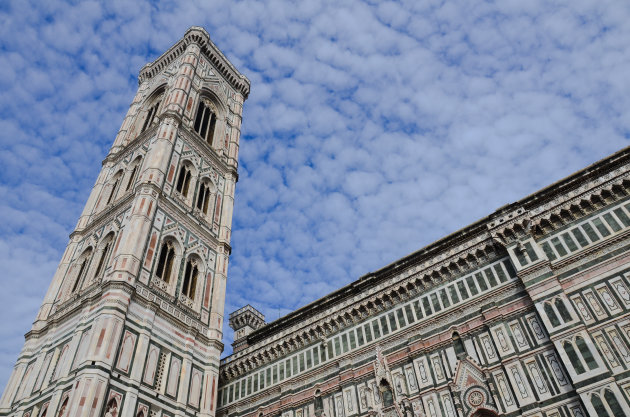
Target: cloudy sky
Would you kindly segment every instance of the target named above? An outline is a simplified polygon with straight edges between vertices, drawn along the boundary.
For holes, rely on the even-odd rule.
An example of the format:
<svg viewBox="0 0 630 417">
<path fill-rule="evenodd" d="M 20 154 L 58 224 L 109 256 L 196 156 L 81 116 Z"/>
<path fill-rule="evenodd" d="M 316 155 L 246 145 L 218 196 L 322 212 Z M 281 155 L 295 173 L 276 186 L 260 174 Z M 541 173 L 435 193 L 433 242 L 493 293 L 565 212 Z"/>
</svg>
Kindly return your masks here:
<svg viewBox="0 0 630 417">
<path fill-rule="evenodd" d="M 80 212 L 137 87 L 138 70 L 177 41 L 191 25 L 202 25 L 229 59 L 252 81 L 252 92 L 245 106 L 226 308 L 227 314 L 248 303 L 263 311 L 269 322 L 480 218 L 630 144 L 630 2 L 621 1 L 458 1 L 413 0 L 400 2 L 320 1 L 291 2 L 273 1 L 133 2 L 126 1 L 76 2 L 9 0 L 0 3 L 0 281 L 5 287 L 0 293 L 0 386 L 4 386 Z M 226 353 L 232 340 L 232 330 L 226 330 Z"/>
</svg>

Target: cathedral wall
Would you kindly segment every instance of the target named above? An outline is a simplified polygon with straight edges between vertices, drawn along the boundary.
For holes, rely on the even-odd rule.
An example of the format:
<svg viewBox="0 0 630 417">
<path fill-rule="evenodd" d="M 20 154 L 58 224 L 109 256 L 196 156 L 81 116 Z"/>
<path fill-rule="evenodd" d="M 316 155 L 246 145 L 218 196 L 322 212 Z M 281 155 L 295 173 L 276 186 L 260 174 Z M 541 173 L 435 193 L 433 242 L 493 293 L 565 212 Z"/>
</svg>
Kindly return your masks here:
<svg viewBox="0 0 630 417">
<path fill-rule="evenodd" d="M 602 408 L 611 415 L 630 415 L 630 231 L 629 164 L 623 151 L 598 164 L 588 175 L 581 173 L 514 204 L 463 230 L 463 240 L 452 236 L 433 245 L 440 248 L 430 255 L 432 246 L 395 263 L 401 268 L 387 267 L 250 334 L 239 351 L 220 361 L 219 416 L 348 417 L 364 415 L 453 417 L 470 416 L 480 411 L 502 415 L 594 417 Z"/>
</svg>

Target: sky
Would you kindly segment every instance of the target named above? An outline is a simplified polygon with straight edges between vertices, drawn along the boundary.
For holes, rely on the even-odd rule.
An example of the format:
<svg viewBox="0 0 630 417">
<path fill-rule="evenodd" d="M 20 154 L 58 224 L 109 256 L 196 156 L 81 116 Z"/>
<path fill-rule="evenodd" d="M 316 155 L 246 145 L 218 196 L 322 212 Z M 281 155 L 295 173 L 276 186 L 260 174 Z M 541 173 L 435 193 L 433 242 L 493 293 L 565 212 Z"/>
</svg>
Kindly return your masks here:
<svg viewBox="0 0 630 417">
<path fill-rule="evenodd" d="M 0 387 L 4 386 L 96 177 L 136 91 L 138 70 L 177 42 L 191 25 L 203 26 L 231 62 L 252 81 L 251 92 L 244 109 L 230 261 L 225 310 L 227 314 L 249 303 L 272 321 L 485 216 L 630 144 L 630 1 L 415 0 L 398 2 L 326 1 L 135 1 L 80 2 L 9 0 L 0 2 L 0 283 Z M 225 326 L 226 355 L 231 351 L 232 331 Z"/>
</svg>

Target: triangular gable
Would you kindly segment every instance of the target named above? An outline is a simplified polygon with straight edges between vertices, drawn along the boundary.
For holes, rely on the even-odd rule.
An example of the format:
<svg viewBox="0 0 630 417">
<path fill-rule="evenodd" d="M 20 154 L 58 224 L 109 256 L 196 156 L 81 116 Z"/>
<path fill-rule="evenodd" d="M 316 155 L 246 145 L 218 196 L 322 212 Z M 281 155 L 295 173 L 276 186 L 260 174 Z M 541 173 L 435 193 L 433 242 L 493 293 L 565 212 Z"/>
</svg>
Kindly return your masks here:
<svg viewBox="0 0 630 417">
<path fill-rule="evenodd" d="M 455 390 L 462 392 L 474 385 L 479 385 L 486 386 L 486 380 L 484 372 L 471 358 L 467 357 L 458 359 L 455 375 L 453 379 L 453 385 L 455 385 Z"/>
</svg>

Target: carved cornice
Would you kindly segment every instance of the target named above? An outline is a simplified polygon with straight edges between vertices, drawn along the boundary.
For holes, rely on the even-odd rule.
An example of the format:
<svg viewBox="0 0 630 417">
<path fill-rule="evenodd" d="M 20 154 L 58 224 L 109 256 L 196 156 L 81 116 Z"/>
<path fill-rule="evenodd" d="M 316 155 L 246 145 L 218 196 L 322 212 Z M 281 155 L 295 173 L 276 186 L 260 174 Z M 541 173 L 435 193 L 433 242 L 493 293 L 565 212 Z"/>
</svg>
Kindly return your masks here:
<svg viewBox="0 0 630 417">
<path fill-rule="evenodd" d="M 171 63 L 184 53 L 187 47 L 191 44 L 197 44 L 200 48 L 202 52 L 230 85 L 233 88 L 247 98 L 250 90 L 250 81 L 236 69 L 211 40 L 209 35 L 203 28 L 194 26 L 186 31 L 186 35 L 153 62 L 144 66 L 140 71 L 139 78 L 139 84 L 152 78 L 157 75 Z"/>
<path fill-rule="evenodd" d="M 230 375 L 238 374 L 241 361 L 253 356 L 261 363 L 266 363 L 313 340 L 313 336 L 320 337 L 336 333 L 367 316 L 404 302 L 417 294 L 425 292 L 456 277 L 463 276 L 468 271 L 499 257 L 506 252 L 503 246 L 530 234 L 533 222 L 531 218 L 580 196 L 573 190 L 583 188 L 583 193 L 606 189 L 606 183 L 611 188 L 617 186 L 617 195 L 627 195 L 621 188 L 626 174 L 630 169 L 630 148 L 626 148 L 610 157 L 517 202 L 499 209 L 491 215 L 433 244 L 374 273 L 369 274 L 331 294 L 251 333 L 248 337 L 249 347 L 224 359 L 221 366 L 230 370 Z M 533 210 L 540 206 L 549 204 L 544 210 Z M 541 272 L 532 270 L 536 274 Z"/>
<path fill-rule="evenodd" d="M 248 335 L 251 346 L 221 361 L 225 364 L 261 350 L 268 351 L 263 357 L 269 356 L 271 361 L 276 356 L 272 352 L 277 351 L 279 346 L 287 346 L 286 350 L 290 352 L 306 342 L 341 331 L 373 314 L 389 309 L 393 305 L 406 302 L 420 294 L 431 290 L 453 279 L 464 275 L 480 266 L 498 259 L 500 255 L 490 240 L 476 239 L 473 244 L 457 247 L 453 250 L 459 254 L 459 258 L 440 257 L 439 261 L 433 262 L 431 268 L 422 271 L 419 266 L 409 267 L 381 282 L 374 284 L 369 276 L 363 278 L 335 292 L 347 294 L 342 300 L 326 303 L 326 299 L 320 300 L 297 311 L 319 309 L 319 313 L 299 319 L 295 317 L 293 324 L 275 331 L 273 335 L 268 336 L 271 326 L 267 325 Z M 336 305 L 333 312 L 326 311 L 326 304 Z M 279 327 L 280 323 L 276 322 L 270 323 Z M 260 345 L 259 340 L 266 343 Z M 353 288 L 357 283 L 359 288 Z"/>
</svg>

